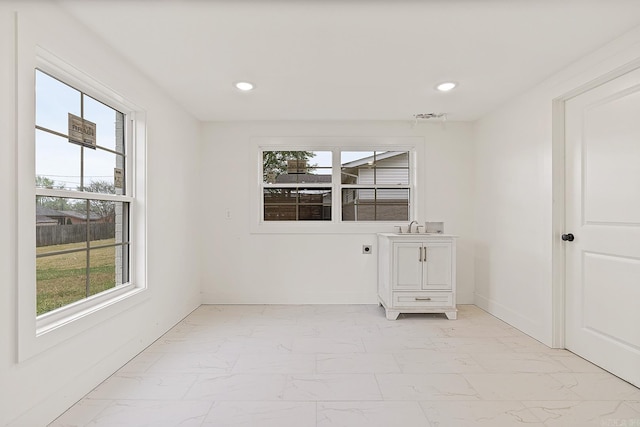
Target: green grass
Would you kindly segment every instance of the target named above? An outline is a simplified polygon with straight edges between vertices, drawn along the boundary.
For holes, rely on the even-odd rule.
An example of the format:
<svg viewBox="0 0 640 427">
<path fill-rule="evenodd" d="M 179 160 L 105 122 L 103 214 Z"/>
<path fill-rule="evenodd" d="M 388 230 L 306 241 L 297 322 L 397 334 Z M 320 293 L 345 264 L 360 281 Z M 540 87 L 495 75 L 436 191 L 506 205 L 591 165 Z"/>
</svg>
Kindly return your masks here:
<svg viewBox="0 0 640 427">
<path fill-rule="evenodd" d="M 86 251 L 58 255 L 54 255 L 36 259 L 37 316 L 55 309 L 86 298 Z M 89 276 L 90 280 L 89 295 L 93 295 L 102 292 L 115 286 L 115 261 L 116 247 L 96 249 L 90 250 L 90 263 Z M 78 243 L 60 245 L 37 248 L 37 253 L 44 253 L 69 249 L 78 248 Z M 95 241 L 95 246 L 114 243 L 114 239 Z"/>
</svg>

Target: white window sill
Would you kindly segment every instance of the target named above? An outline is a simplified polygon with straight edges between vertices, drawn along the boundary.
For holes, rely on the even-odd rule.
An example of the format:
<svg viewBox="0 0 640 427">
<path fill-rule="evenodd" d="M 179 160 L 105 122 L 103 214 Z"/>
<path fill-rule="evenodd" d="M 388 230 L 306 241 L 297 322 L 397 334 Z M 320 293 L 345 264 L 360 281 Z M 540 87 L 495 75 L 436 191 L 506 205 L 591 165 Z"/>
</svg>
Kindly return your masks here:
<svg viewBox="0 0 640 427">
<path fill-rule="evenodd" d="M 350 223 L 344 222 L 338 223 L 327 221 L 274 221 L 272 222 L 261 222 L 253 225 L 251 229 L 251 234 L 372 234 L 388 232 L 393 232 L 397 230 L 396 226 L 401 226 L 406 227 L 410 221 L 384 222 L 356 222 Z"/>
<path fill-rule="evenodd" d="M 136 287 L 131 284 L 127 284 L 101 293 L 41 315 L 36 318 L 36 337 L 46 334 L 66 325 L 71 324 L 83 318 L 127 299 L 145 290 L 141 288 Z"/>
<path fill-rule="evenodd" d="M 32 317 L 33 322 L 22 322 L 19 326 L 19 342 L 18 361 L 22 362 L 48 350 L 59 344 L 103 323 L 146 301 L 150 297 L 146 288 L 129 285 L 98 295 L 93 299 L 84 300 L 40 316 L 36 319 Z"/>
</svg>

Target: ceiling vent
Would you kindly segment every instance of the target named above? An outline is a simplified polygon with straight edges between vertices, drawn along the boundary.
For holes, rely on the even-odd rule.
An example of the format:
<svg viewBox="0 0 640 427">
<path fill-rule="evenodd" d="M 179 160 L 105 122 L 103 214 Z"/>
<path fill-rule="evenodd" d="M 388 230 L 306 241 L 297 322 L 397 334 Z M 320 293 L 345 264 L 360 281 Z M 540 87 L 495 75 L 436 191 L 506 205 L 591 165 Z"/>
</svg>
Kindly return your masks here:
<svg viewBox="0 0 640 427">
<path fill-rule="evenodd" d="M 447 119 L 447 113 L 420 113 L 413 115 L 414 119 L 412 123 L 412 127 L 414 127 L 420 122 L 432 120 L 439 120 L 445 127 Z"/>
<path fill-rule="evenodd" d="M 415 120 L 424 120 L 437 119 L 441 119 L 446 120 L 447 113 L 421 113 L 419 114 L 415 114 L 414 116 Z"/>
</svg>

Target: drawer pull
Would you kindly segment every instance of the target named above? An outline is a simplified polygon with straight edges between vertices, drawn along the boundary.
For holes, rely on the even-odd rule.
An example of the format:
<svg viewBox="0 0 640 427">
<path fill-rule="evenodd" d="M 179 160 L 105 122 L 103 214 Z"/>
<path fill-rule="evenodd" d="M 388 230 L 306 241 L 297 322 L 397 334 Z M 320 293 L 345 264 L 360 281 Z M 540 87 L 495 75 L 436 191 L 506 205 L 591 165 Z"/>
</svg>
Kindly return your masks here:
<svg viewBox="0 0 640 427">
<path fill-rule="evenodd" d="M 417 301 L 431 301 L 431 298 L 429 297 L 415 297 L 414 300 Z"/>
</svg>

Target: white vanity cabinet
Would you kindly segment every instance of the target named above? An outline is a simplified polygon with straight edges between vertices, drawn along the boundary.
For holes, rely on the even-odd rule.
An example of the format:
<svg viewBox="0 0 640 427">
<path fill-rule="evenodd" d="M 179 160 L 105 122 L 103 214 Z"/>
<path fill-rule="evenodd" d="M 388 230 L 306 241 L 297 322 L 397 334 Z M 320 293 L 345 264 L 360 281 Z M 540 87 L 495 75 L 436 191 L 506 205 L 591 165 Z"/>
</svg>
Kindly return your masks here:
<svg viewBox="0 0 640 427">
<path fill-rule="evenodd" d="M 380 233 L 378 237 L 378 297 L 386 312 L 387 319 L 395 320 L 400 313 L 445 313 L 448 319 L 456 319 L 457 314 L 456 303 L 456 265 L 456 248 L 454 236 L 438 234 L 408 234 Z"/>
</svg>

